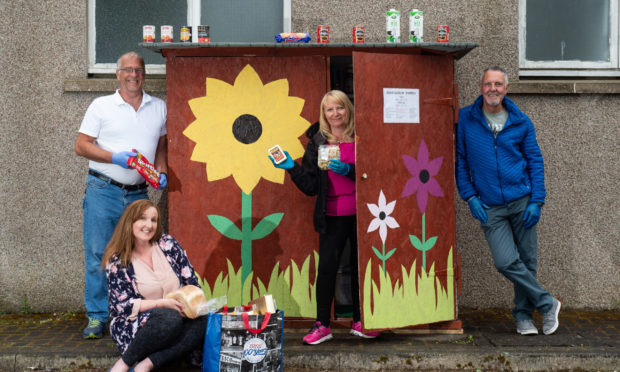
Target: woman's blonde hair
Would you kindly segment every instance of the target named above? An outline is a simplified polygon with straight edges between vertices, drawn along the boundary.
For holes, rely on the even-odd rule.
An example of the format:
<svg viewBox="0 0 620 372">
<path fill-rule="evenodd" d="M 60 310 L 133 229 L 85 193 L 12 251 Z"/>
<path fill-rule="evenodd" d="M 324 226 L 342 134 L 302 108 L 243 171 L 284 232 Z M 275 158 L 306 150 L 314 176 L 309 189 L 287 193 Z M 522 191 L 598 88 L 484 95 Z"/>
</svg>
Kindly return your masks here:
<svg viewBox="0 0 620 372">
<path fill-rule="evenodd" d="M 149 200 L 144 199 L 133 202 L 127 207 L 116 226 L 112 237 L 106 247 L 101 262 L 101 266 L 103 270 L 111 260 L 116 258 L 120 259 L 122 267 L 127 267 L 131 263 L 132 253 L 134 243 L 133 228 L 133 224 L 142 217 L 146 210 L 152 207 L 156 209 L 158 218 L 155 233 L 150 243 L 153 243 L 159 240 L 162 235 L 161 213 L 157 205 Z"/>
<path fill-rule="evenodd" d="M 320 131 L 329 143 L 336 143 L 337 141 L 336 137 L 332 134 L 330 125 L 325 115 L 324 108 L 327 103 L 327 99 L 341 105 L 345 108 L 347 116 L 347 121 L 342 141 L 345 142 L 354 142 L 354 134 L 355 130 L 354 125 L 354 108 L 352 103 L 346 94 L 339 90 L 331 90 L 324 95 L 320 105 Z"/>
</svg>

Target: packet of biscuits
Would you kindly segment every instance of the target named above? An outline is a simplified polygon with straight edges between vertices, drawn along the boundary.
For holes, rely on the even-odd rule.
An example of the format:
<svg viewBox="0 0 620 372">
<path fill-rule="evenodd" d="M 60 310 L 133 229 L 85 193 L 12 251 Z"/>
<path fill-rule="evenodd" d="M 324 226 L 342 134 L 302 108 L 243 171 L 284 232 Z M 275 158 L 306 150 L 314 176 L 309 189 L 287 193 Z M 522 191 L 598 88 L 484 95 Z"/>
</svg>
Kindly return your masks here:
<svg viewBox="0 0 620 372">
<path fill-rule="evenodd" d="M 318 167 L 321 169 L 326 170 L 328 169 L 329 161 L 333 159 L 340 160 L 340 151 L 338 145 L 320 145 L 318 149 Z"/>
<path fill-rule="evenodd" d="M 131 157 L 127 160 L 127 164 L 132 168 L 136 169 L 141 176 L 155 189 L 159 189 L 160 186 L 159 181 L 160 174 L 155 168 L 148 160 L 148 159 L 139 152 L 133 148 L 133 152 L 137 153 L 137 156 Z"/>
</svg>

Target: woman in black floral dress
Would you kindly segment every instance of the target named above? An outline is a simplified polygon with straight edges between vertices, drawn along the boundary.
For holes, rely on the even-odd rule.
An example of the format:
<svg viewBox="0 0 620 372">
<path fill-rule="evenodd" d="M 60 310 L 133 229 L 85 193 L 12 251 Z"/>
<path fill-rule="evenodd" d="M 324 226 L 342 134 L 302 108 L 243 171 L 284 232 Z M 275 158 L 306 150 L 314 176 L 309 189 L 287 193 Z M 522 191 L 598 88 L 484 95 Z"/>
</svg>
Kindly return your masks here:
<svg viewBox="0 0 620 372">
<path fill-rule="evenodd" d="M 112 338 L 122 355 L 112 368 L 112 372 L 147 371 L 160 366 L 170 360 L 184 355 L 202 346 L 206 325 L 206 316 L 188 320 L 183 311 L 183 304 L 173 299 L 166 299 L 166 294 L 186 285 L 199 285 L 197 278 L 185 252 L 180 245 L 172 236 L 162 233 L 159 208 L 149 200 L 139 200 L 129 205 L 122 216 L 104 253 L 102 263 L 107 275 L 110 318 L 110 330 Z"/>
</svg>

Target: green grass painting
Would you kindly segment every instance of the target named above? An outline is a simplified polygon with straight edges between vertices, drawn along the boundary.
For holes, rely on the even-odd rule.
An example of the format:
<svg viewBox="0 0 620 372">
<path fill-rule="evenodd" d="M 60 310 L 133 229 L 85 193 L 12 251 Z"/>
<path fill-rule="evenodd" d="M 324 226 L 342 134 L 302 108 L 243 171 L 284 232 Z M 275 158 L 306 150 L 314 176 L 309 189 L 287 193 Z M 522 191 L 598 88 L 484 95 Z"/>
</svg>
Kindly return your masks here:
<svg viewBox="0 0 620 372">
<path fill-rule="evenodd" d="M 279 309 L 284 311 L 287 317 L 302 317 L 315 318 L 316 314 L 315 282 L 310 282 L 310 270 L 311 256 L 309 255 L 300 267 L 291 259 L 291 265 L 281 270 L 278 262 L 273 268 L 267 286 L 258 278 L 253 281 L 253 272 L 249 273 L 242 286 L 242 268 L 236 271 L 230 261 L 227 259 L 228 273 L 220 272 L 212 286 L 206 280 L 199 277 L 199 282 L 207 299 L 215 298 L 227 295 L 227 306 L 237 306 L 249 302 L 245 300 L 242 304 L 242 299 L 254 299 L 266 294 L 273 294 Z M 314 277 L 317 277 L 318 253 L 314 250 L 315 273 Z"/>
<path fill-rule="evenodd" d="M 384 272 L 379 264 L 380 279 L 378 283 L 371 278 L 371 259 L 369 259 L 364 276 L 363 291 L 363 318 L 364 327 L 368 329 L 395 328 L 420 324 L 425 324 L 454 319 L 455 315 L 454 279 L 452 246 L 447 258 L 447 286 L 444 290 L 435 274 L 435 264 L 433 264 L 427 274 L 424 270 L 418 274 L 415 260 L 408 273 L 406 268 L 401 265 L 403 282 L 397 281 L 393 284 L 389 274 Z"/>
</svg>

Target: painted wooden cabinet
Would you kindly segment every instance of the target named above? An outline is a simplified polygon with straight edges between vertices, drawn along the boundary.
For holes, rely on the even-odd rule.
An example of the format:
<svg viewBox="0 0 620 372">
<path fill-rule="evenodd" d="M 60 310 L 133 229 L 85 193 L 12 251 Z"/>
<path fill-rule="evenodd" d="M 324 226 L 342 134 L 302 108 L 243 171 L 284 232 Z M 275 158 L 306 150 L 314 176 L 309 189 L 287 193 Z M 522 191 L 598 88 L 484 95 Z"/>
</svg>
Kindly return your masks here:
<svg viewBox="0 0 620 372">
<path fill-rule="evenodd" d="M 294 319 L 314 318 L 316 314 L 315 284 L 318 259 L 318 237 L 312 225 L 314 198 L 301 194 L 284 171 L 273 167 L 266 151 L 277 143 L 299 162 L 307 142 L 305 131 L 319 118 L 319 102 L 326 91 L 335 88 L 347 90 L 354 100 L 356 121 L 356 168 L 360 293 L 364 329 L 382 329 L 412 326 L 459 328 L 456 300 L 460 278 L 455 239 L 454 196 L 454 125 L 458 111 L 456 88 L 454 82 L 454 61 L 473 49 L 476 44 L 442 44 L 426 43 L 417 45 L 353 44 L 307 45 L 156 44 L 144 47 L 160 50 L 166 58 L 169 155 L 169 229 L 187 251 L 208 297 L 227 296 L 229 305 L 239 305 L 266 293 L 272 294 L 292 325 Z M 401 109 L 417 110 L 418 122 L 388 123 L 383 119 Z M 413 92 L 414 100 L 403 103 L 388 96 L 392 93 Z"/>
</svg>

